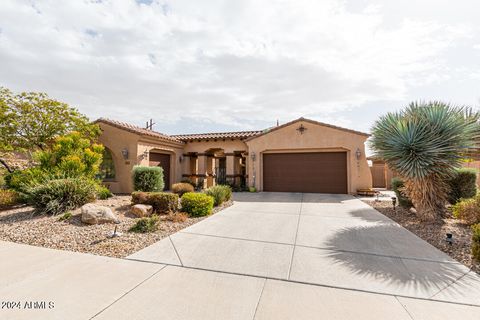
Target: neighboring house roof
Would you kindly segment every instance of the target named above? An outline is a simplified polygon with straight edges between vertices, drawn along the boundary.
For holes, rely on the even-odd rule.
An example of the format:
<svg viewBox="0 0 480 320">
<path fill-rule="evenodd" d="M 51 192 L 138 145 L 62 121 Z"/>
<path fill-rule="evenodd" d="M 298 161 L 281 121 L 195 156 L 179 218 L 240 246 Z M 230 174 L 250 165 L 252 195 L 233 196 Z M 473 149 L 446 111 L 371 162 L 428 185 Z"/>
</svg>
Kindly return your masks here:
<svg viewBox="0 0 480 320">
<path fill-rule="evenodd" d="M 279 126 L 273 127 L 262 132 L 262 133 L 255 136 L 249 137 L 251 138 L 246 139 L 246 141 L 252 140 L 275 131 L 291 125 L 295 123 L 303 121 L 304 122 L 308 122 L 313 124 L 331 128 L 363 136 L 368 137 L 370 136 L 370 134 L 358 131 L 345 128 L 332 125 L 301 117 L 301 118 L 291 121 Z"/>
<path fill-rule="evenodd" d="M 171 135 L 176 139 L 184 141 L 200 140 L 211 139 L 243 139 L 251 137 L 256 136 L 262 133 L 264 131 L 239 131 L 235 132 L 225 132 L 209 133 L 191 134 Z"/>
<path fill-rule="evenodd" d="M 175 138 L 171 136 L 143 128 L 130 124 L 123 122 L 118 121 L 104 118 L 100 118 L 94 122 L 97 123 L 104 123 L 118 128 L 127 131 L 141 135 L 154 137 L 159 138 L 164 140 L 173 141 L 179 143 L 183 143 L 182 141 Z"/>
</svg>

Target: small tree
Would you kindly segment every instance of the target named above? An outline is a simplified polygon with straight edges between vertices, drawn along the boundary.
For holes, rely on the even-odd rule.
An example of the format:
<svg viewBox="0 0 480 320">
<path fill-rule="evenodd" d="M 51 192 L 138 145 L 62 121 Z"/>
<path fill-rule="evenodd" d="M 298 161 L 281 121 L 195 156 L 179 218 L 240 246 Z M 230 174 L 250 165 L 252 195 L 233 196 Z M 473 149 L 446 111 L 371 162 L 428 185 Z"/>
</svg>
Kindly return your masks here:
<svg viewBox="0 0 480 320">
<path fill-rule="evenodd" d="M 26 190 L 32 187 L 53 179 L 74 178 L 88 179 L 93 181 L 98 173 L 102 158 L 104 148 L 102 145 L 92 144 L 90 140 L 84 138 L 77 132 L 72 132 L 64 136 L 57 137 L 48 150 L 35 152 L 34 157 L 39 165 L 25 170 L 19 170 L 7 175 L 6 180 L 9 187 L 23 193 L 27 192 Z"/>
<path fill-rule="evenodd" d="M 18 94 L 14 94 L 6 88 L 0 87 L 0 152 L 17 151 L 27 151 L 46 150 L 56 137 L 66 134 L 71 131 L 77 131 L 84 137 L 91 139 L 95 138 L 100 132 L 98 125 L 93 124 L 83 115 L 79 113 L 76 109 L 72 108 L 65 103 L 50 98 L 45 93 L 25 92 Z M 12 170 L 4 159 L 0 157 L 0 162 L 10 173 Z"/>
<path fill-rule="evenodd" d="M 474 146 L 476 140 L 479 136 L 478 114 L 475 114 L 464 108 L 450 106 L 440 102 L 432 102 L 428 103 L 413 103 L 403 111 L 395 113 L 390 113 L 380 118 L 375 124 L 372 130 L 371 146 L 377 157 L 383 159 L 391 169 L 398 173 L 405 184 L 404 190 L 406 195 L 410 198 L 420 218 L 424 220 L 431 220 L 436 218 L 439 212 L 444 210 L 449 188 L 448 181 L 455 172 L 456 168 L 460 167 L 462 156 L 468 149 Z"/>
</svg>

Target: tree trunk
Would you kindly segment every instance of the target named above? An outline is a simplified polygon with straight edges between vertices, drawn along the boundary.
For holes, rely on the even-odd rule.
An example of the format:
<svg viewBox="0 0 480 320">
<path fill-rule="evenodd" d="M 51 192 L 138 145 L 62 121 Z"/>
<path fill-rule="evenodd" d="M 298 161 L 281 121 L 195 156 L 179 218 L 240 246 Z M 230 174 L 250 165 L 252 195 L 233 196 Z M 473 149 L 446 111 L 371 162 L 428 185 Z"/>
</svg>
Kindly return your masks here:
<svg viewBox="0 0 480 320">
<path fill-rule="evenodd" d="M 406 193 L 411 200 L 417 212 L 417 216 L 423 221 L 433 221 L 439 218 L 444 211 L 447 197 L 447 186 L 443 179 L 434 176 L 423 179 L 409 180 L 405 181 L 405 189 Z"/>
<path fill-rule="evenodd" d="M 0 164 L 1 164 L 6 168 L 9 173 L 12 173 L 13 172 L 13 168 L 12 170 L 10 166 L 9 166 L 5 160 L 0 158 Z"/>
</svg>

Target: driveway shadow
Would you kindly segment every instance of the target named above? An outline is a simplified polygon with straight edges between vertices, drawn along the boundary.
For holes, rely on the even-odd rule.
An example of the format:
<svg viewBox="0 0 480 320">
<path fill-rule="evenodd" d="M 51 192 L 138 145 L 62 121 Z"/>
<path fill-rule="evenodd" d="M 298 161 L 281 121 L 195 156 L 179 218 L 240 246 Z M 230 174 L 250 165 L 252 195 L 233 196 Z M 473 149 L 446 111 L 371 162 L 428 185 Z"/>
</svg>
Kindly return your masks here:
<svg viewBox="0 0 480 320">
<path fill-rule="evenodd" d="M 337 265 L 348 269 L 349 273 L 361 278 L 373 279 L 388 287 L 417 292 L 428 292 L 433 295 L 446 286 L 451 284 L 468 271 L 466 267 L 458 263 L 434 261 L 437 254 L 436 250 L 418 242 L 413 237 L 410 244 L 408 238 L 398 232 L 400 227 L 390 223 L 380 224 L 368 226 L 341 229 L 326 242 L 326 248 L 332 250 L 328 257 Z M 374 253 L 377 249 L 381 254 Z M 425 254 L 422 258 L 422 249 Z"/>
</svg>

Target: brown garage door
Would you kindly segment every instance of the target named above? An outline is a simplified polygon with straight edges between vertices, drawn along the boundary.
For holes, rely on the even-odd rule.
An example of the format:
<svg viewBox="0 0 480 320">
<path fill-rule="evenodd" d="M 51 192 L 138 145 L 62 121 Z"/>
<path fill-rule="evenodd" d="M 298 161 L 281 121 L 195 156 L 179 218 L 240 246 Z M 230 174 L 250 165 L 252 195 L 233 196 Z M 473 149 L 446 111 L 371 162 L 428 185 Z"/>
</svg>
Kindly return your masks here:
<svg viewBox="0 0 480 320">
<path fill-rule="evenodd" d="M 152 166 L 159 166 L 163 168 L 164 180 L 164 188 L 165 190 L 169 190 L 170 186 L 170 155 L 166 154 L 154 153 L 150 153 L 149 158 L 149 165 Z"/>
<path fill-rule="evenodd" d="M 263 191 L 292 192 L 331 193 L 343 194 L 348 193 L 347 184 L 347 167 L 346 152 L 324 152 L 320 153 L 289 153 L 267 154 L 263 154 Z"/>
</svg>

